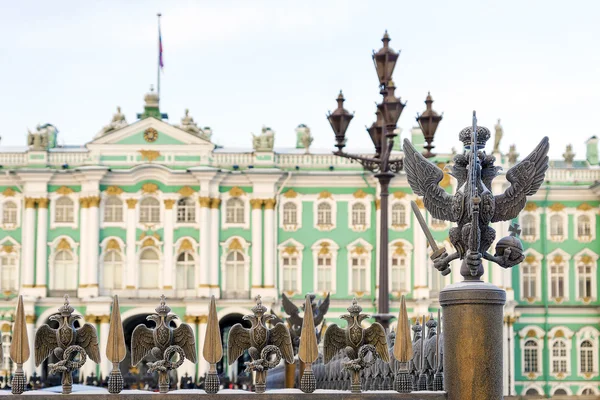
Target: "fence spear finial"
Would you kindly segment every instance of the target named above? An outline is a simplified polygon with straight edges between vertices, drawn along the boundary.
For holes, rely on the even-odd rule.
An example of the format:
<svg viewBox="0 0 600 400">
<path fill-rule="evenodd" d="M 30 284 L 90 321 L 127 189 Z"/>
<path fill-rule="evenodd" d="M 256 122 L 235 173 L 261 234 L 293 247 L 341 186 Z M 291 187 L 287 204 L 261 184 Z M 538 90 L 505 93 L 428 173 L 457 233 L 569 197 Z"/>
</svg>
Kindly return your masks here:
<svg viewBox="0 0 600 400">
<path fill-rule="evenodd" d="M 13 362 L 17 364 L 17 368 L 12 380 L 12 394 L 21 394 L 24 392 L 26 384 L 23 368 L 23 364 L 30 358 L 30 352 L 27 328 L 26 323 L 26 319 L 23 302 L 23 297 L 19 296 L 17 305 L 16 316 L 13 331 L 12 341 L 10 349 L 10 357 Z"/>
</svg>

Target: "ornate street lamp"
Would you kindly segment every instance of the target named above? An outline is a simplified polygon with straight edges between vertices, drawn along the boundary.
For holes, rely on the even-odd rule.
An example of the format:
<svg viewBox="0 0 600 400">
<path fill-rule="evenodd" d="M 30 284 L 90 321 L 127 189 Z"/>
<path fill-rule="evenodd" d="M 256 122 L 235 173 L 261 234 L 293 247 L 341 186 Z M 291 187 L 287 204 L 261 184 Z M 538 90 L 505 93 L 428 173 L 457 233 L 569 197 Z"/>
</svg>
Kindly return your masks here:
<svg viewBox="0 0 600 400">
<path fill-rule="evenodd" d="M 426 150 L 423 154 L 426 158 L 430 158 L 436 155 L 430 151 L 435 147 L 431 143 L 433 142 L 435 133 L 437 129 L 439 123 L 442 119 L 444 114 L 438 115 L 432 108 L 433 100 L 429 92 L 425 101 L 426 105 L 426 110 L 422 114 L 418 114 L 416 119 L 420 126 L 424 136 L 427 145 L 424 146 Z"/>
<path fill-rule="evenodd" d="M 395 94 L 396 87 L 391 79 L 399 54 L 393 51 L 389 46 L 390 38 L 386 31 L 382 40 L 384 47 L 377 52 L 373 52 L 373 59 L 378 77 L 383 101 L 377 105 L 377 120 L 367 130 L 375 148 L 375 155 L 371 157 L 366 157 L 345 153 L 343 150 L 346 140 L 345 134 L 353 115 L 343 108 L 344 99 L 340 91 L 337 101 L 338 108 L 327 116 L 335 134 L 337 151 L 333 154 L 359 162 L 367 170 L 375 173 L 380 184 L 381 210 L 380 238 L 381 236 L 379 275 L 378 314 L 373 317 L 388 330 L 389 320 L 393 317 L 389 313 L 389 300 L 388 237 L 388 209 L 389 183 L 396 173 L 402 170 L 403 162 L 402 158 L 390 158 L 394 143 L 396 125 L 405 106 Z"/>
</svg>

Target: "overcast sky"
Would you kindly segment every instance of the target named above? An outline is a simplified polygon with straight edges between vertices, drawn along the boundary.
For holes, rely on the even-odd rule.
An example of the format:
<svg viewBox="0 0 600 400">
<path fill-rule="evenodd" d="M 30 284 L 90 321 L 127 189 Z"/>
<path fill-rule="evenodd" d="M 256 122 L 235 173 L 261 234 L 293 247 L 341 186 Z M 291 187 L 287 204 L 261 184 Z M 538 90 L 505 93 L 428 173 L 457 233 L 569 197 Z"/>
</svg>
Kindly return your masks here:
<svg viewBox="0 0 600 400">
<path fill-rule="evenodd" d="M 424 100 L 429 89 L 435 101 L 434 109 L 445 114 L 435 138 L 436 149 L 447 152 L 456 144 L 459 130 L 470 124 L 472 110 L 477 110 L 480 124 L 492 129 L 499 117 L 504 127 L 503 152 L 514 142 L 523 156 L 545 135 L 550 136 L 552 157 L 559 158 L 567 143 L 572 143 L 579 159 L 585 156 L 584 140 L 600 133 L 597 121 L 600 102 L 600 2 L 596 1 L 386 1 L 217 1 L 4 2 L 0 29 L 2 78 L 0 104 L 3 116 L 0 131 L 3 146 L 24 145 L 26 133 L 40 123 L 52 123 L 59 128 L 59 144 L 82 144 L 91 140 L 120 104 L 130 124 L 143 107 L 143 96 L 156 81 L 157 47 L 156 13 L 161 11 L 165 69 L 161 79 L 161 111 L 169 113 L 169 123 L 178 123 L 186 107 L 201 126 L 211 126 L 215 143 L 227 146 L 251 146 L 251 132 L 259 133 L 263 124 L 276 130 L 276 147 L 295 145 L 294 128 L 301 123 L 309 125 L 315 137 L 314 147 L 333 148 L 334 137 L 324 114 L 334 107 L 338 90 L 343 89 L 348 110 L 357 112 L 348 132 L 350 147 L 371 147 L 365 127 L 374 120 L 375 102 L 380 99 L 370 51 L 380 49 L 383 30 L 388 29 L 394 50 L 403 50 L 394 74 L 397 92 L 408 104 L 399 121 L 404 137 L 415 124 L 415 114 L 424 110 Z"/>
</svg>

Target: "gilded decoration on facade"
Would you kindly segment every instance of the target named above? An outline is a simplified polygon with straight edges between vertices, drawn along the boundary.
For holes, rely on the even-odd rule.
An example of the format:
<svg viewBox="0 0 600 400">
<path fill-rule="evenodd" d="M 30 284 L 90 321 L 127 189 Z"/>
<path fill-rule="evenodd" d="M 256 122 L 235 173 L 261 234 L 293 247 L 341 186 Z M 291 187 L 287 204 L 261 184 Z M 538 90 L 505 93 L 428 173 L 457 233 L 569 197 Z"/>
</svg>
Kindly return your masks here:
<svg viewBox="0 0 600 400">
<path fill-rule="evenodd" d="M 445 170 L 446 164 L 444 163 L 438 163 L 437 166 L 443 171 L 444 171 L 442 180 L 439 182 L 439 186 L 443 187 L 441 188 L 446 188 L 450 186 L 451 184 L 451 177 Z"/>
<path fill-rule="evenodd" d="M 559 254 L 558 254 L 554 256 L 552 260 L 554 264 L 561 264 L 563 261 L 563 256 Z"/>
<path fill-rule="evenodd" d="M 323 242 L 321 242 L 320 247 L 321 247 L 318 254 L 321 255 L 329 255 L 330 253 L 330 247 L 329 249 L 330 243 L 325 241 Z"/>
<path fill-rule="evenodd" d="M 88 197 L 89 208 L 90 207 L 99 207 L 99 206 L 101 199 L 99 196 L 90 196 L 92 197 Z"/>
<path fill-rule="evenodd" d="M 333 197 L 332 193 L 326 190 L 323 191 L 318 194 L 318 199 L 333 199 Z"/>
<path fill-rule="evenodd" d="M 524 208 L 525 211 L 531 212 L 536 211 L 538 207 L 536 203 L 531 202 L 527 202 Z"/>
<path fill-rule="evenodd" d="M 272 210 L 274 209 L 276 204 L 276 200 L 274 199 L 269 198 L 264 200 L 265 208 L 267 210 Z"/>
<path fill-rule="evenodd" d="M 69 195 L 75 192 L 74 191 L 74 190 L 66 186 L 62 186 L 55 192 L 61 195 Z"/>
<path fill-rule="evenodd" d="M 210 208 L 215 209 L 219 209 L 221 203 L 221 199 L 217 198 L 213 198 L 211 199 Z"/>
<path fill-rule="evenodd" d="M 81 208 L 89 208 L 89 198 L 85 197 L 81 197 L 83 198 L 79 198 L 79 201 Z"/>
<path fill-rule="evenodd" d="M 192 196 L 195 192 L 196 191 L 189 186 L 185 186 L 178 190 L 178 192 L 179 194 L 184 197 L 188 197 Z"/>
<path fill-rule="evenodd" d="M 148 194 L 153 194 L 157 192 L 159 188 L 157 187 L 159 186 L 153 183 L 146 183 L 142 185 L 142 192 Z"/>
<path fill-rule="evenodd" d="M 358 189 L 357 191 L 353 193 L 353 197 L 357 199 L 364 199 L 366 196 L 367 198 L 367 193 L 362 190 L 363 189 Z"/>
<path fill-rule="evenodd" d="M 381 200 L 380 199 L 376 199 L 375 202 L 375 206 L 376 210 L 380 210 L 380 204 Z"/>
<path fill-rule="evenodd" d="M 126 202 L 128 206 L 129 209 L 135 209 L 135 208 L 137 204 L 137 199 L 127 199 Z"/>
<path fill-rule="evenodd" d="M 171 210 L 176 202 L 176 200 L 172 199 L 165 199 L 164 201 L 165 209 L 170 210 Z"/>
<path fill-rule="evenodd" d="M 232 187 L 229 191 L 229 195 L 233 197 L 239 197 L 245 194 L 245 192 L 242 188 L 235 186 L 236 187 Z"/>
<path fill-rule="evenodd" d="M 393 197 L 396 199 L 402 199 L 406 197 L 408 193 L 400 191 L 397 191 L 393 193 Z"/>
<path fill-rule="evenodd" d="M 577 210 L 582 211 L 588 211 L 593 209 L 593 208 L 590 204 L 586 203 L 581 203 L 577 208 Z"/>
<path fill-rule="evenodd" d="M 149 237 L 145 239 L 144 240 L 142 243 L 142 247 L 156 247 L 156 243 L 155 242 L 152 238 Z"/>
<path fill-rule="evenodd" d="M 288 245 L 283 249 L 283 253 L 286 254 L 290 255 L 297 254 L 298 252 L 297 247 L 294 245 L 290 245 L 292 244 Z"/>
<path fill-rule="evenodd" d="M 146 160 L 149 162 L 151 162 L 159 158 L 161 154 L 160 153 L 159 151 L 153 150 L 139 150 L 138 152 L 140 153 L 142 160 Z"/>
<path fill-rule="evenodd" d="M 194 251 L 194 248 L 191 242 L 187 239 L 183 239 L 180 245 L 179 250 L 180 253 L 186 251 Z"/>
<path fill-rule="evenodd" d="M 211 203 L 211 198 L 209 197 L 200 197 L 199 199 L 199 203 L 202 208 L 209 208 Z"/>
<path fill-rule="evenodd" d="M 425 207 L 423 201 L 423 199 L 421 198 L 417 198 L 415 201 L 415 202 L 419 208 L 420 209 L 424 209 Z"/>
<path fill-rule="evenodd" d="M 364 246 L 360 245 L 355 245 L 351 252 L 353 254 L 360 255 L 358 256 L 363 255 L 368 253 L 368 251 Z"/>
<path fill-rule="evenodd" d="M 251 208 L 254 210 L 260 210 L 262 207 L 264 200 L 260 199 L 252 199 L 250 200 Z"/>
<path fill-rule="evenodd" d="M 593 258 L 589 255 L 582 255 L 580 259 L 582 263 L 588 265 L 592 264 Z"/>
<path fill-rule="evenodd" d="M 57 250 L 71 250 L 71 246 L 69 242 L 66 238 L 62 238 L 59 242 L 57 246 Z"/>
<path fill-rule="evenodd" d="M 47 198 L 39 198 L 35 200 L 37 201 L 38 208 L 47 209 L 48 207 L 49 199 Z"/>
<path fill-rule="evenodd" d="M 283 195 L 284 197 L 289 199 L 292 198 L 296 198 L 298 195 L 298 193 L 293 189 L 288 189 Z"/>
<path fill-rule="evenodd" d="M 146 129 L 143 134 L 144 140 L 150 143 L 155 142 L 158 138 L 158 131 L 155 129 L 151 127 L 150 127 Z"/>
<path fill-rule="evenodd" d="M 16 192 L 11 188 L 6 188 L 2 193 L 2 195 L 6 197 L 10 197 L 15 196 Z"/>
<path fill-rule="evenodd" d="M 405 256 L 406 254 L 404 247 L 404 243 L 402 242 L 397 242 L 394 244 L 395 248 L 394 253 L 392 254 L 399 256 Z"/>
<path fill-rule="evenodd" d="M 25 200 L 25 207 L 28 208 L 35 208 L 36 203 L 36 199 L 34 198 L 26 197 Z"/>
<path fill-rule="evenodd" d="M 231 241 L 228 248 L 229 251 L 238 250 L 243 250 L 243 247 L 239 240 L 236 238 L 235 238 L 231 240 Z"/>
<path fill-rule="evenodd" d="M 121 249 L 119 242 L 115 239 L 110 239 L 107 244 L 106 246 L 106 250 L 108 251 L 111 250 L 115 250 L 117 251 Z"/>
<path fill-rule="evenodd" d="M 1 247 L 3 253 L 10 253 L 14 252 L 14 246 L 12 244 L 8 244 L 6 245 L 2 245 L 2 249 Z"/>
<path fill-rule="evenodd" d="M 559 212 L 565 209 L 565 205 L 561 203 L 554 203 L 548 208 L 552 211 L 555 212 Z"/>
<path fill-rule="evenodd" d="M 112 195 L 117 196 L 123 193 L 124 192 L 123 189 L 117 186 L 109 186 L 105 191 L 106 194 L 108 195 Z"/>
</svg>

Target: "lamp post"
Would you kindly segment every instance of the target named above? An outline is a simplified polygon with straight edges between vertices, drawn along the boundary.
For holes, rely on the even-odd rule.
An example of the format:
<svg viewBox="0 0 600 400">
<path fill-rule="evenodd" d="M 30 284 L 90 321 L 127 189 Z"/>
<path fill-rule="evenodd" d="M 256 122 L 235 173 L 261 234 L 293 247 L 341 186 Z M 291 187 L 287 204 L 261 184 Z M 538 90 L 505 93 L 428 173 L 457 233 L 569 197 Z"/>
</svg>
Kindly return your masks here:
<svg viewBox="0 0 600 400">
<path fill-rule="evenodd" d="M 427 158 L 432 158 L 435 154 L 431 152 L 431 149 L 435 147 L 431 144 L 433 141 L 435 133 L 439 124 L 442 119 L 443 114 L 439 116 L 432 108 L 433 100 L 429 92 L 425 101 L 426 105 L 426 110 L 422 114 L 418 114 L 416 119 L 420 126 L 424 136 L 425 140 L 428 144 L 423 147 L 427 150 L 422 154 Z"/>
<path fill-rule="evenodd" d="M 380 242 L 379 288 L 378 297 L 378 312 L 374 317 L 387 330 L 389 326 L 389 321 L 393 316 L 389 314 L 389 300 L 388 237 L 388 209 L 389 183 L 396 173 L 402 170 L 403 162 L 401 158 L 390 159 L 391 153 L 394 143 L 396 125 L 405 105 L 395 95 L 395 85 L 391 79 L 399 53 L 394 52 L 389 46 L 390 39 L 386 31 L 382 40 L 384 47 L 372 55 L 379 81 L 380 92 L 383 97 L 382 103 L 377 105 L 377 121 L 367 129 L 375 147 L 375 155 L 371 157 L 366 157 L 345 153 L 343 150 L 346 140 L 345 134 L 353 115 L 343 108 L 343 104 L 345 100 L 341 92 L 337 98 L 338 108 L 328 114 L 328 119 L 335 134 L 337 151 L 333 154 L 359 162 L 366 169 L 374 173 L 380 184 L 381 207 Z"/>
</svg>

